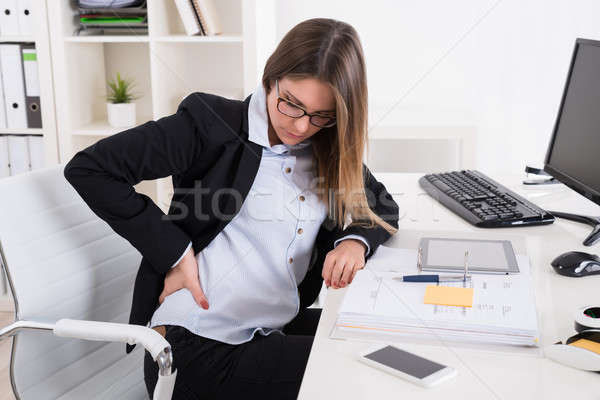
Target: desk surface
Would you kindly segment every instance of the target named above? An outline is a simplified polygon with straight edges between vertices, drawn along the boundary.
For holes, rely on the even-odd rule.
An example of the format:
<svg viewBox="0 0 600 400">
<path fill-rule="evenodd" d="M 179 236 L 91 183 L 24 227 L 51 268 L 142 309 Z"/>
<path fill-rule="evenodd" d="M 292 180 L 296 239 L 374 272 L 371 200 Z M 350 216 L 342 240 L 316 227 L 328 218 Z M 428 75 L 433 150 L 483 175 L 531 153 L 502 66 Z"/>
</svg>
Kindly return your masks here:
<svg viewBox="0 0 600 400">
<path fill-rule="evenodd" d="M 539 356 L 482 351 L 451 344 L 420 344 L 413 342 L 395 343 L 399 346 L 420 355 L 456 368 L 459 372 L 457 377 L 434 388 L 425 389 L 360 363 L 354 357 L 359 351 L 373 344 L 368 342 L 334 340 L 329 338 L 340 304 L 347 289 L 328 289 L 325 304 L 301 387 L 299 399 L 372 399 L 397 398 L 418 399 L 565 399 L 574 395 L 579 399 L 600 399 L 600 375 L 566 367 Z M 549 264 L 557 255 L 573 249 L 598 254 L 600 243 L 588 248 L 581 244 L 590 231 L 590 226 L 559 219 L 551 225 L 521 228 L 484 229 L 473 227 L 426 195 L 419 187 L 417 181 L 421 174 L 380 173 L 375 175 L 386 187 L 400 206 L 399 231 L 384 245 L 394 247 L 414 248 L 420 237 L 433 234 L 437 231 L 454 231 L 458 234 L 480 233 L 482 238 L 493 238 L 499 235 L 517 235 L 523 237 L 527 253 L 531 262 L 535 293 L 538 310 L 542 346 L 563 340 L 575 333 L 573 326 L 573 314 L 578 307 L 599 303 L 600 275 L 577 279 L 558 276 Z M 600 216 L 600 207 L 562 185 L 531 187 L 520 185 L 523 176 L 503 176 L 495 179 L 545 209 Z"/>
</svg>

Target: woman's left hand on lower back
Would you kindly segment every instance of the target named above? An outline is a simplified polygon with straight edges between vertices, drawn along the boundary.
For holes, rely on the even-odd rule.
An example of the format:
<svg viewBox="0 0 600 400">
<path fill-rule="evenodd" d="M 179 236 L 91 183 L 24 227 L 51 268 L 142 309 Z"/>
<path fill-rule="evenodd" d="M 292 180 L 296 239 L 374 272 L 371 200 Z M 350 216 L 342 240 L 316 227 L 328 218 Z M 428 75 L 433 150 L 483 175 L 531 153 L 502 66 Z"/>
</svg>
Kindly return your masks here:
<svg viewBox="0 0 600 400">
<path fill-rule="evenodd" d="M 359 240 L 353 239 L 347 239 L 342 241 L 332 250 L 327 253 L 323 266 L 322 276 L 327 287 L 333 287 L 334 289 L 343 288 L 352 282 L 357 271 L 365 267 L 365 255 L 366 247 L 364 243 Z"/>
</svg>

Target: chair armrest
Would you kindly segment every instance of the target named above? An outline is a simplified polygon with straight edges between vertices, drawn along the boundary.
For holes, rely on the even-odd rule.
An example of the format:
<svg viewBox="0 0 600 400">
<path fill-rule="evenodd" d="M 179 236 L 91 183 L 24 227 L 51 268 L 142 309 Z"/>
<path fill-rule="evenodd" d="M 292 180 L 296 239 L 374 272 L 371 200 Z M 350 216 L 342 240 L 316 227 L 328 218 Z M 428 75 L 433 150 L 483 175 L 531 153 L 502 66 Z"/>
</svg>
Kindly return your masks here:
<svg viewBox="0 0 600 400">
<path fill-rule="evenodd" d="M 22 330 L 41 330 L 52 331 L 56 336 L 98 341 L 125 342 L 132 344 L 140 344 L 149 351 L 153 358 L 159 364 L 159 374 L 153 397 L 156 400 L 167 400 L 171 399 L 176 379 L 177 371 L 172 371 L 172 355 L 170 345 L 159 333 L 152 329 L 142 326 L 117 323 L 65 319 L 61 319 L 54 324 L 29 321 L 16 321 L 10 325 L 0 329 L 0 340 L 13 335 Z"/>
<path fill-rule="evenodd" d="M 157 400 L 170 399 L 174 388 L 177 371 L 171 371 L 172 363 L 172 355 L 170 345 L 163 336 L 154 330 L 145 326 L 117 323 L 64 319 L 60 319 L 55 325 L 53 331 L 56 336 L 67 337 L 89 340 L 120 342 L 125 342 L 129 344 L 140 344 L 149 351 L 153 359 L 159 364 L 159 374 L 157 383 L 154 390 L 153 399 Z"/>
<path fill-rule="evenodd" d="M 170 346 L 163 336 L 154 330 L 143 326 L 117 323 L 67 319 L 62 319 L 56 322 L 53 330 L 55 335 L 63 337 L 67 337 L 99 341 L 124 342 L 131 344 L 140 344 L 149 351 L 155 361 L 161 352 L 168 347 L 170 352 Z"/>
<path fill-rule="evenodd" d="M 54 324 L 50 323 L 46 323 L 30 321 L 26 321 L 18 320 L 9 325 L 4 327 L 0 329 L 0 341 L 15 334 L 19 331 L 28 329 L 35 330 L 42 330 L 53 331 Z"/>
</svg>

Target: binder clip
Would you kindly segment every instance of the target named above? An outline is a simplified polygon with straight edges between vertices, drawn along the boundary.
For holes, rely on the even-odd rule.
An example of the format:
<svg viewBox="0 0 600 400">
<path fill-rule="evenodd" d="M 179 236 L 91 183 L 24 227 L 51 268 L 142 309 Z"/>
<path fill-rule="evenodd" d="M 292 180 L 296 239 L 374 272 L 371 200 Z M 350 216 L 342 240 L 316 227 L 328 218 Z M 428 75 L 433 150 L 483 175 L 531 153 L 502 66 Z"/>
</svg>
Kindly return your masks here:
<svg viewBox="0 0 600 400">
<path fill-rule="evenodd" d="M 578 309 L 576 313 L 574 326 L 577 334 L 568 338 L 564 343 L 560 342 L 544 347 L 545 356 L 552 360 L 571 367 L 583 370 L 595 372 L 600 372 L 600 307 L 590 306 Z"/>
</svg>

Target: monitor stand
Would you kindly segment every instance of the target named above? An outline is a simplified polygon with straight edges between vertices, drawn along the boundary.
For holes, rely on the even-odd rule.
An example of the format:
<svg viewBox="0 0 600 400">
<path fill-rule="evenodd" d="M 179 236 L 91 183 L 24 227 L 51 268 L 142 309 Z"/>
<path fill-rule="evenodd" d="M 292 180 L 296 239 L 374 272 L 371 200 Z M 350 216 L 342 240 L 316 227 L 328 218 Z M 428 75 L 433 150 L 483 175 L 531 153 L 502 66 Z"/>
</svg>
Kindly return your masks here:
<svg viewBox="0 0 600 400">
<path fill-rule="evenodd" d="M 586 246 L 590 246 L 597 242 L 600 238 L 600 217 L 587 216 L 567 213 L 562 212 L 548 211 L 549 212 L 556 217 L 574 221 L 584 223 L 592 226 L 593 228 L 591 234 L 582 242 Z"/>
</svg>

